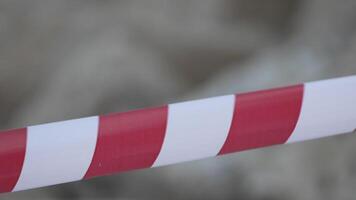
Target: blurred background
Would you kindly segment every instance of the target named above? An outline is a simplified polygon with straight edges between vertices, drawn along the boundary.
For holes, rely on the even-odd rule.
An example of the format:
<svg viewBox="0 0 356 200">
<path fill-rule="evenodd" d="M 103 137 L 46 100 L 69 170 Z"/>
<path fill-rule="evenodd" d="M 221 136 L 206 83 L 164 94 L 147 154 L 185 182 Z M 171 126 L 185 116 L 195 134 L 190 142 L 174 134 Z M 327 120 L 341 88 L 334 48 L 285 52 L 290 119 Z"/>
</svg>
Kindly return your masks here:
<svg viewBox="0 0 356 200">
<path fill-rule="evenodd" d="M 124 111 L 186 100 L 261 89 L 341 76 L 356 74 L 356 1 L 350 0 L 184 0 L 177 1 L 171 0 L 64 0 L 60 1 L 42 0 L 2 0 L 0 4 L 0 129 L 6 129 L 48 122 L 82 117 L 104 113 Z M 80 182 L 9 194 L 0 195 L 3 200 L 28 199 L 244 199 L 249 200 L 262 199 L 267 200 L 290 199 L 354 199 L 356 184 L 356 137 L 351 134 L 313 141 L 262 149 L 172 166 L 131 172 Z"/>
</svg>

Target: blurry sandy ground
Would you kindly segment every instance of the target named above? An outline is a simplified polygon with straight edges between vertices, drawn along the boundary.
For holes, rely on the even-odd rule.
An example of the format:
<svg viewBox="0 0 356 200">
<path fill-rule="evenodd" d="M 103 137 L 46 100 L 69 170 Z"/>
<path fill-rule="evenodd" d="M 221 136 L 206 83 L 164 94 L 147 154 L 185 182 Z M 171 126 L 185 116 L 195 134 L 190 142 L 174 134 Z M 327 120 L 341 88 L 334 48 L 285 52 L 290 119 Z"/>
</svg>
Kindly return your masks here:
<svg viewBox="0 0 356 200">
<path fill-rule="evenodd" d="M 179 101 L 292 84 L 319 79 L 356 74 L 356 2 L 352 0 L 272 0 L 268 1 L 250 0 L 185 0 L 175 1 L 155 0 L 85 1 L 5 0 L 0 2 L 0 124 L 3 129 L 117 111 L 123 111 Z M 354 199 L 356 184 L 356 138 L 350 134 L 321 140 L 257 150 L 173 166 L 132 172 L 86 181 L 9 194 L 0 195 L 1 199 L 11 200 L 18 199 L 320 199 Z"/>
</svg>

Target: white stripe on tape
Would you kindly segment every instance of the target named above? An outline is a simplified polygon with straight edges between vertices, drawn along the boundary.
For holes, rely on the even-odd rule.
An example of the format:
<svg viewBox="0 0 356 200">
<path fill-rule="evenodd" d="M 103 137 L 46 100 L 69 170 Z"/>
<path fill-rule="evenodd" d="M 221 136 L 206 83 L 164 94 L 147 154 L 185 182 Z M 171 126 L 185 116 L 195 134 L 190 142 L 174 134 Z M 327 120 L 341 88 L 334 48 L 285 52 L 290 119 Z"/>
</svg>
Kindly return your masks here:
<svg viewBox="0 0 356 200">
<path fill-rule="evenodd" d="M 91 162 L 95 149 L 97 139 L 98 125 L 99 121 L 98 117 L 91 117 L 89 118 L 80 119 L 29 127 L 28 127 L 26 153 L 23 168 L 19 179 L 14 191 L 51 185 L 79 180 L 83 178 Z"/>
<path fill-rule="evenodd" d="M 167 130 L 161 151 L 153 166 L 159 166 L 198 159 L 207 157 L 216 156 L 221 149 L 228 135 L 232 120 L 234 110 L 235 96 L 231 95 L 227 96 L 188 102 L 169 105 Z"/>
<path fill-rule="evenodd" d="M 331 80 L 314 82 L 305 84 L 305 89 L 301 113 L 295 130 L 287 142 L 289 143 L 312 139 L 350 132 L 356 129 L 356 111 L 355 107 L 356 103 L 356 77 L 347 77 L 345 78 L 333 79 Z"/>
</svg>

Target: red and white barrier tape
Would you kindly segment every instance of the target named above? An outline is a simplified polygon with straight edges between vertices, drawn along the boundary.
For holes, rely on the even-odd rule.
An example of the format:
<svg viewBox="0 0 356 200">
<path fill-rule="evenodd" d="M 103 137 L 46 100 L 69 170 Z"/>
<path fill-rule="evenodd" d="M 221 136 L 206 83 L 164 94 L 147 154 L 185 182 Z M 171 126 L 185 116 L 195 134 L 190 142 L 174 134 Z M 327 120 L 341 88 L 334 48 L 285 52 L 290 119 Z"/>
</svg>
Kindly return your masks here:
<svg viewBox="0 0 356 200">
<path fill-rule="evenodd" d="M 135 169 L 155 167 L 230 153 L 250 149 L 279 144 L 289 143 L 351 132 L 356 128 L 356 76 L 347 77 L 275 89 L 174 104 L 162 107 L 74 120 L 59 122 L 0 132 L 0 192 L 10 192 L 80 180 Z"/>
</svg>

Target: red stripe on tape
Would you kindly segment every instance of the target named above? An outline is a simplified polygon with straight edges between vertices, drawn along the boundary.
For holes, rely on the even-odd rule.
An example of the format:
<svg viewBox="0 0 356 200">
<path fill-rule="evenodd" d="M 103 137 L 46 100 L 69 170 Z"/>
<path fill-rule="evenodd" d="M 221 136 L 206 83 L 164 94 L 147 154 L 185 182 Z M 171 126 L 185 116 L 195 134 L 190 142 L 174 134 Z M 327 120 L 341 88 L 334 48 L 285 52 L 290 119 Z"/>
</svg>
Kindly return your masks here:
<svg viewBox="0 0 356 200">
<path fill-rule="evenodd" d="M 25 156 L 26 148 L 26 140 L 27 134 L 26 136 L 27 128 L 22 128 L 24 129 L 19 129 L 0 132 L 0 193 L 5 192 L 11 192 L 15 186 L 19 178 L 22 169 Z"/>
<path fill-rule="evenodd" d="M 167 124 L 168 108 L 166 105 L 165 107 L 136 111 L 120 114 L 113 114 L 100 117 L 99 128 L 99 133 L 96 148 L 92 162 L 85 177 L 86 179 L 97 176 L 110 174 L 122 171 L 151 167 L 156 159 L 161 149 L 163 142 Z"/>
<path fill-rule="evenodd" d="M 236 102 L 233 120 L 228 137 L 219 154 L 223 154 L 278 144 L 282 144 L 286 142 L 295 128 L 300 114 L 303 97 L 304 88 L 303 84 L 302 85 L 294 86 L 282 88 L 236 95 Z"/>
</svg>

